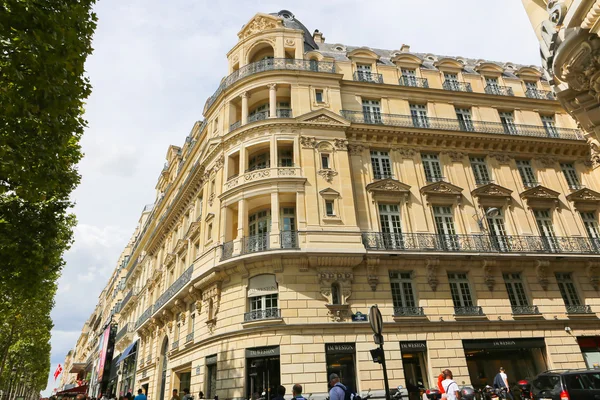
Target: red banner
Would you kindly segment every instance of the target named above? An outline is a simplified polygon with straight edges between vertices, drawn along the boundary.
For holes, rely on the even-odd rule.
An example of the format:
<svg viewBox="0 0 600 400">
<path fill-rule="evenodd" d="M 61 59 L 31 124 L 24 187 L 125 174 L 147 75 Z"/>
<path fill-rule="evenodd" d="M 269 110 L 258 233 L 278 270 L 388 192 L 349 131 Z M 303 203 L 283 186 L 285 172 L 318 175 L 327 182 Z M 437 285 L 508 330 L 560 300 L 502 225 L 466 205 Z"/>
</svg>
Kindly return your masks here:
<svg viewBox="0 0 600 400">
<path fill-rule="evenodd" d="M 56 371 L 54 373 L 54 378 L 56 382 L 57 377 L 60 375 L 63 369 L 61 365 L 62 364 L 58 364 Z"/>
</svg>

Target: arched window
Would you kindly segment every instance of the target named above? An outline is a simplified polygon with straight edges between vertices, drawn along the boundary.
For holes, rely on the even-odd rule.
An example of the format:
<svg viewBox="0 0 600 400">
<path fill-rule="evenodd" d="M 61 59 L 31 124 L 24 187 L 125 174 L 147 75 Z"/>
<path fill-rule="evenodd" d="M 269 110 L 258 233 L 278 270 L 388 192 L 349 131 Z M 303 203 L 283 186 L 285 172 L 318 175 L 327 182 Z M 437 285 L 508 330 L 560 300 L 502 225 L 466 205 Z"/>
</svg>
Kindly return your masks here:
<svg viewBox="0 0 600 400">
<path fill-rule="evenodd" d="M 278 286 L 274 275 L 270 274 L 264 274 L 250 278 L 248 286 L 249 312 L 245 314 L 244 321 L 249 321 L 274 318 L 279 318 L 278 297 Z"/>
<path fill-rule="evenodd" d="M 334 283 L 331 286 L 332 305 L 341 305 L 341 293 L 339 283 Z"/>
</svg>

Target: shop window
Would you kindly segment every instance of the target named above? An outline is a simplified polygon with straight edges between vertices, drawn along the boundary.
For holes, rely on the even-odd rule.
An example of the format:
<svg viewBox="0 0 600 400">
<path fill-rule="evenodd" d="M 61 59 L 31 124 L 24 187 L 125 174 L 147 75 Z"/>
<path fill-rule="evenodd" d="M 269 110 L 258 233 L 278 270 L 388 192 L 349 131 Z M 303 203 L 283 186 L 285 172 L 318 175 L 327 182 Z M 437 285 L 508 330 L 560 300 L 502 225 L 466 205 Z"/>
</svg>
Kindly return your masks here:
<svg viewBox="0 0 600 400">
<path fill-rule="evenodd" d="M 267 400 L 271 400 L 277 396 L 277 388 L 280 384 L 280 353 L 279 346 L 270 346 L 272 347 L 250 348 L 246 348 L 246 364 L 247 382 L 246 387 L 247 393 L 247 398 L 257 399 L 261 397 Z M 262 395 L 263 391 L 265 394 L 264 398 Z"/>
<path fill-rule="evenodd" d="M 402 363 L 405 376 L 406 388 L 409 395 L 409 399 L 421 399 L 420 394 L 422 387 L 427 388 L 429 387 L 427 379 L 427 346 L 425 341 L 401 341 L 400 346 L 402 357 Z"/>
<path fill-rule="evenodd" d="M 351 393 L 355 393 L 357 389 L 356 364 L 356 354 L 355 343 L 329 343 L 325 345 L 326 355 L 327 373 L 326 377 L 323 377 L 324 381 L 327 381 L 330 374 L 335 373 L 340 377 L 340 382 L 349 389 Z"/>
<path fill-rule="evenodd" d="M 179 393 L 183 394 L 185 389 L 189 391 L 191 382 L 191 371 L 189 372 L 182 372 L 178 374 L 179 376 L 179 383 L 180 381 L 179 388 Z"/>
</svg>

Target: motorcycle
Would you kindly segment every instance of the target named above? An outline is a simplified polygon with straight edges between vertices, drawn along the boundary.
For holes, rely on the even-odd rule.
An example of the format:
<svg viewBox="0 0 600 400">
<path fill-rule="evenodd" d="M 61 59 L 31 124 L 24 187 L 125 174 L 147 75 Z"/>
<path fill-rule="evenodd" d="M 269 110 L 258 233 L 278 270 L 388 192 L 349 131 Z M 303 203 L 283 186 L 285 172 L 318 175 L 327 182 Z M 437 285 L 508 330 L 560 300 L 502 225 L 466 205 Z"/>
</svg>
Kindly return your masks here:
<svg viewBox="0 0 600 400">
<path fill-rule="evenodd" d="M 371 392 L 371 389 L 369 388 L 366 395 L 362 396 L 358 396 L 358 395 L 354 397 L 354 399 L 359 400 L 367 400 L 371 398 L 372 396 L 370 392 Z"/>
<path fill-rule="evenodd" d="M 442 399 L 442 394 L 438 388 L 431 388 L 425 390 L 422 396 L 423 400 L 438 400 Z"/>
<path fill-rule="evenodd" d="M 397 386 L 397 391 L 392 395 L 392 399 L 395 400 L 403 400 L 405 399 L 404 388 L 402 385 L 398 385 L 400 386 Z M 408 398 L 408 393 L 406 393 L 406 398 Z"/>
<path fill-rule="evenodd" d="M 459 388 L 459 391 L 461 396 L 461 400 L 475 400 L 476 398 L 477 391 L 471 386 L 464 385 Z"/>
<path fill-rule="evenodd" d="M 529 400 L 533 399 L 533 395 L 531 391 L 531 386 L 530 382 L 526 379 L 524 379 L 517 382 L 517 386 L 519 389 L 519 399 L 522 400 Z"/>
</svg>

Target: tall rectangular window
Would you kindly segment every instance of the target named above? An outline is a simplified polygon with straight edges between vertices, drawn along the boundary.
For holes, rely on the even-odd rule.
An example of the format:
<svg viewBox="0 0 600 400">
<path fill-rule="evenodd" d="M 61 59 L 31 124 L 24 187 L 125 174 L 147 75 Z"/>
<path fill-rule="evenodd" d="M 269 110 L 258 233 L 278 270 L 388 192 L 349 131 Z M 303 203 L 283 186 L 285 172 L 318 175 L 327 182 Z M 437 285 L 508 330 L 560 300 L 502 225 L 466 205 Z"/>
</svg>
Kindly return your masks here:
<svg viewBox="0 0 600 400">
<path fill-rule="evenodd" d="M 406 86 L 410 86 L 415 87 L 417 86 L 416 71 L 413 69 L 404 69 L 404 67 L 401 71 L 402 76 L 401 77 L 402 84 Z"/>
<path fill-rule="evenodd" d="M 363 115 L 364 117 L 365 123 L 375 123 L 379 124 L 382 123 L 380 101 L 376 100 L 362 100 Z"/>
<path fill-rule="evenodd" d="M 321 168 L 324 169 L 330 169 L 330 155 L 326 153 L 322 153 L 321 156 Z"/>
<path fill-rule="evenodd" d="M 597 242 L 600 238 L 600 230 L 598 222 L 596 215 L 592 212 L 581 212 L 580 214 L 589 237 L 594 240 L 595 243 L 598 244 Z"/>
<path fill-rule="evenodd" d="M 552 216 L 550 210 L 534 210 L 534 214 L 539 231 L 540 235 L 542 238 L 542 242 L 546 249 L 550 251 L 554 251 L 558 250 L 558 243 L 556 239 L 553 227 Z"/>
<path fill-rule="evenodd" d="M 427 109 L 426 105 L 418 104 L 410 104 L 410 110 L 413 124 L 415 127 L 428 128 L 429 126 L 429 122 L 427 114 Z"/>
<path fill-rule="evenodd" d="M 384 179 L 393 177 L 391 166 L 391 160 L 390 162 L 389 152 L 385 151 L 379 151 L 373 150 L 370 152 L 371 158 L 371 162 L 373 170 L 373 174 L 375 179 Z"/>
<path fill-rule="evenodd" d="M 329 216 L 335 216 L 334 205 L 333 201 L 331 200 L 326 200 L 325 203 L 326 215 Z"/>
<path fill-rule="evenodd" d="M 574 283 L 572 279 L 571 273 L 557 273 L 555 274 L 561 295 L 566 306 L 577 306 L 582 305 L 576 289 Z"/>
<path fill-rule="evenodd" d="M 367 64 L 357 64 L 357 75 L 359 80 L 372 81 L 371 65 Z"/>
<path fill-rule="evenodd" d="M 555 123 L 555 118 L 552 116 L 547 116 L 542 115 L 541 118 L 542 123 L 546 132 L 549 137 L 555 138 L 559 136 L 558 133 Z"/>
<path fill-rule="evenodd" d="M 504 273 L 503 278 L 512 308 L 525 307 L 529 306 L 529 302 L 526 295 L 524 288 L 523 282 L 520 273 Z"/>
<path fill-rule="evenodd" d="M 518 170 L 525 188 L 533 188 L 539 184 L 537 181 L 536 176 L 529 160 L 517 160 L 516 162 Z"/>
<path fill-rule="evenodd" d="M 378 206 L 382 240 L 385 249 L 395 249 L 403 247 L 400 210 L 398 204 L 379 204 Z"/>
<path fill-rule="evenodd" d="M 498 251 L 509 251 L 511 242 L 510 239 L 506 234 L 504 219 L 502 210 L 499 208 L 497 213 L 489 214 L 487 208 L 485 212 L 491 239 L 492 243 Z"/>
<path fill-rule="evenodd" d="M 485 77 L 486 85 L 485 92 L 491 94 L 500 94 L 500 90 L 498 80 L 498 78 L 494 77 Z"/>
<path fill-rule="evenodd" d="M 501 122 L 505 133 L 515 135 L 513 134 L 517 134 L 517 128 L 515 124 L 514 113 L 515 112 L 499 112 Z"/>
<path fill-rule="evenodd" d="M 458 91 L 460 86 L 459 83 L 457 74 L 449 73 L 444 73 L 444 80 L 443 87 L 447 90 L 451 90 Z"/>
<path fill-rule="evenodd" d="M 490 175 L 488 169 L 487 164 L 484 157 L 470 157 L 470 161 L 473 172 L 475 179 L 476 185 L 485 185 L 491 182 Z"/>
<path fill-rule="evenodd" d="M 459 128 L 464 131 L 474 131 L 474 127 L 471 113 L 471 109 L 465 108 L 455 108 L 456 116 L 459 124 Z"/>
<path fill-rule="evenodd" d="M 205 399 L 212 399 L 215 397 L 217 388 L 217 355 L 216 355 L 206 357 L 206 395 Z"/>
<path fill-rule="evenodd" d="M 443 206 L 433 206 L 433 212 L 436 229 L 437 234 L 439 238 L 439 247 L 446 250 L 459 250 L 459 243 L 454 224 L 453 215 L 451 207 Z"/>
<path fill-rule="evenodd" d="M 581 184 L 574 166 L 572 163 L 561 163 L 560 165 L 563 173 L 570 189 L 576 190 L 581 188 Z"/>
<path fill-rule="evenodd" d="M 316 89 L 315 92 L 315 99 L 317 103 L 322 103 L 323 101 L 323 90 L 319 89 Z"/>
<path fill-rule="evenodd" d="M 470 307 L 473 307 L 473 301 L 469 282 L 466 273 L 448 273 L 448 277 L 451 291 L 452 298 L 455 309 L 455 313 L 459 313 L 458 309 L 462 309 Z"/>
<path fill-rule="evenodd" d="M 426 181 L 430 183 L 433 182 L 437 182 L 443 180 L 441 165 L 437 154 L 421 154 L 421 157 L 423 165 Z"/>
<path fill-rule="evenodd" d="M 411 273 L 409 272 L 390 271 L 389 273 L 392 295 L 394 310 L 394 315 L 410 315 L 415 313 L 416 304 L 412 282 Z"/>
</svg>

